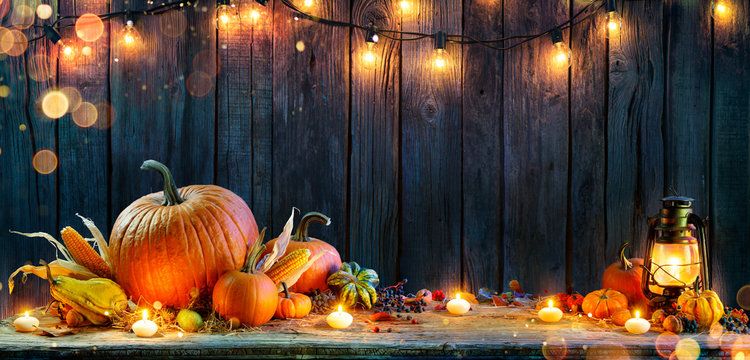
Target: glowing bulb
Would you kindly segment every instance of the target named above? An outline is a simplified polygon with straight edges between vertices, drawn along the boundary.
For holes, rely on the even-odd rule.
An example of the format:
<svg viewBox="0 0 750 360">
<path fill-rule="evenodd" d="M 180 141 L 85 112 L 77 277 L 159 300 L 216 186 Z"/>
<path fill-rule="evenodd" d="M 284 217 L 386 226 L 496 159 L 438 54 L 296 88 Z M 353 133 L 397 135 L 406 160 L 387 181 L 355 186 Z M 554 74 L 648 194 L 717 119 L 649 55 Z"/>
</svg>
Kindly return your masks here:
<svg viewBox="0 0 750 360">
<path fill-rule="evenodd" d="M 232 6 L 228 4 L 220 4 L 217 8 L 217 16 L 216 14 L 217 22 L 217 27 L 221 29 L 226 29 L 232 25 L 235 21 L 236 14 Z"/>
<path fill-rule="evenodd" d="M 314 0 L 303 0 L 302 6 L 305 8 L 312 8 L 314 5 Z"/>
<path fill-rule="evenodd" d="M 619 14 L 615 11 L 610 11 L 607 15 L 607 37 L 618 34 L 621 30 L 622 26 L 622 20 Z"/>
<path fill-rule="evenodd" d="M 436 49 L 435 52 L 433 59 L 433 64 L 434 68 L 438 70 L 442 70 L 446 68 L 448 63 L 447 56 L 447 52 L 443 49 Z"/>
<path fill-rule="evenodd" d="M 65 60 L 72 61 L 76 58 L 77 54 L 77 52 L 75 48 L 69 45 L 67 45 L 63 44 L 61 51 L 62 56 Z"/>
<path fill-rule="evenodd" d="M 36 13 L 39 18 L 40 19 L 44 20 L 48 19 L 52 16 L 53 10 L 51 6 L 47 4 L 39 4 L 36 10 Z"/>
<path fill-rule="evenodd" d="M 120 40 L 120 44 L 127 49 L 132 49 L 138 46 L 141 42 L 141 38 L 139 33 L 137 29 L 136 29 L 132 20 L 128 20 L 123 28 L 122 33 Z"/>
<path fill-rule="evenodd" d="M 569 47 L 564 42 L 560 41 L 554 44 L 555 50 L 554 49 L 553 60 L 554 64 L 559 67 L 571 67 L 571 51 Z"/>
<path fill-rule="evenodd" d="M 398 8 L 401 12 L 401 16 L 405 16 L 410 15 L 414 12 L 414 7 L 415 7 L 411 0 L 399 0 L 398 3 Z"/>
<path fill-rule="evenodd" d="M 374 46 L 379 40 L 378 36 L 374 30 L 369 30 L 365 37 L 367 48 L 363 52 L 361 57 L 363 65 L 366 69 L 371 69 L 375 67 L 377 63 L 378 57 L 374 50 Z"/>
<path fill-rule="evenodd" d="M 93 50 L 91 47 L 87 46 L 83 46 L 81 50 L 81 54 L 84 56 L 90 56 L 93 54 Z"/>
<path fill-rule="evenodd" d="M 261 14 L 259 10 L 255 9 L 254 9 L 250 11 L 249 16 L 250 19 L 253 24 L 255 24 L 260 20 Z"/>
<path fill-rule="evenodd" d="M 718 0 L 713 2 L 712 9 L 712 17 L 722 19 L 729 17 L 731 14 L 731 9 L 730 5 L 728 5 L 726 1 L 722 0 Z"/>
</svg>

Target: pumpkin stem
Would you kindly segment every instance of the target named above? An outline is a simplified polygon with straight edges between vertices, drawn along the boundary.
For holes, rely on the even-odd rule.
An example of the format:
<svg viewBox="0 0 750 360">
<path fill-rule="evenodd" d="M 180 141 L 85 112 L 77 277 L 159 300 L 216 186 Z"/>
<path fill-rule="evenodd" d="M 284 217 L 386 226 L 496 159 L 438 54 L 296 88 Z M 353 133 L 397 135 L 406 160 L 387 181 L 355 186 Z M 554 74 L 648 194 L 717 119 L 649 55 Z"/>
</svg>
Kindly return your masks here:
<svg viewBox="0 0 750 360">
<path fill-rule="evenodd" d="M 281 282 L 285 296 L 285 298 L 289 299 L 290 298 L 290 294 L 287 286 L 285 282 Z"/>
<path fill-rule="evenodd" d="M 258 261 L 261 255 L 265 249 L 265 245 L 263 243 L 265 236 L 266 228 L 264 227 L 261 231 L 259 235 L 258 240 L 253 245 L 248 247 L 247 253 L 247 257 L 244 265 L 240 271 L 251 274 L 255 272 L 255 268 Z"/>
<path fill-rule="evenodd" d="M 630 246 L 630 242 L 623 243 L 619 250 L 619 254 L 621 265 L 624 270 L 629 270 L 634 267 L 633 266 L 632 262 L 629 261 L 625 255 L 625 252 L 626 248 Z"/>
<path fill-rule="evenodd" d="M 145 160 L 141 167 L 141 170 L 151 170 L 159 172 L 162 176 L 164 181 L 164 200 L 163 205 L 168 206 L 177 205 L 183 203 L 184 199 L 179 194 L 179 192 L 172 175 L 169 169 L 163 164 L 154 160 Z"/>
<path fill-rule="evenodd" d="M 302 217 L 299 224 L 296 232 L 292 240 L 305 242 L 309 241 L 308 231 L 308 227 L 311 222 L 317 222 L 323 224 L 327 226 L 331 224 L 331 219 L 327 216 L 319 212 L 309 212 Z"/>
</svg>

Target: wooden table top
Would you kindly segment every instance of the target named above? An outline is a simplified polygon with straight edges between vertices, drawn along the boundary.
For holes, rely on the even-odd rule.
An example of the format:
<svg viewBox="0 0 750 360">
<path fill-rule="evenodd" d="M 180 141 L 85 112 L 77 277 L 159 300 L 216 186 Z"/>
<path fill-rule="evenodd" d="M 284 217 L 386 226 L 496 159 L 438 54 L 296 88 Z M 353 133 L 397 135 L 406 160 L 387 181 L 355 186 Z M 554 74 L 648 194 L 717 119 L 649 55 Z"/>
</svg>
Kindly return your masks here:
<svg viewBox="0 0 750 360">
<path fill-rule="evenodd" d="M 664 335 L 654 331 L 639 336 L 627 334 L 624 329 L 605 322 L 578 316 L 566 316 L 561 322 L 554 324 L 541 323 L 530 309 L 483 306 L 477 307 L 466 316 L 453 316 L 444 312 L 429 312 L 414 315 L 418 324 L 405 320 L 370 323 L 365 312 L 355 314 L 355 323 L 347 330 L 333 330 L 326 326 L 324 316 L 313 315 L 301 320 L 273 321 L 259 329 L 225 334 L 185 334 L 180 338 L 177 332 L 168 332 L 155 338 L 141 339 L 131 333 L 110 329 L 87 328 L 74 335 L 55 337 L 16 333 L 12 327 L 12 319 L 5 320 L 0 327 L 0 358 L 56 358 L 70 356 L 110 359 L 140 357 L 167 358 L 177 357 L 196 358 L 240 358 L 244 357 L 263 358 L 294 357 L 314 358 L 425 357 L 453 357 L 560 358 L 614 359 L 655 358 L 661 354 L 667 356 L 677 347 L 687 354 L 697 354 L 698 346 L 701 357 L 729 358 L 733 351 L 745 351 L 750 356 L 750 340 L 733 334 L 718 336 L 703 334 Z M 44 317 L 41 326 L 54 326 L 55 318 Z M 375 326 L 379 328 L 379 332 L 373 332 Z"/>
</svg>

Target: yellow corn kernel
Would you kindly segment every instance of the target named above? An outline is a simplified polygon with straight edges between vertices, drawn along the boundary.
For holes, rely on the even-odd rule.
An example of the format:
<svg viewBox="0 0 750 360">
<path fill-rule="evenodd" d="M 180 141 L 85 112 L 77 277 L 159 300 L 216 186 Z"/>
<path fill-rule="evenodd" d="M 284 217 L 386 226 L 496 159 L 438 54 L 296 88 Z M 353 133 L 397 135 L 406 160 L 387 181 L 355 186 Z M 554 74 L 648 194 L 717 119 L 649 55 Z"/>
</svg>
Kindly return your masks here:
<svg viewBox="0 0 750 360">
<path fill-rule="evenodd" d="M 101 277 L 106 278 L 111 278 L 111 270 L 109 266 L 85 239 L 74 229 L 70 227 L 65 227 L 61 232 L 61 236 L 66 247 L 75 262 Z"/>
<path fill-rule="evenodd" d="M 288 276 L 298 269 L 306 264 L 311 254 L 310 249 L 298 249 L 286 255 L 278 260 L 265 274 L 276 284 L 286 280 Z"/>
</svg>

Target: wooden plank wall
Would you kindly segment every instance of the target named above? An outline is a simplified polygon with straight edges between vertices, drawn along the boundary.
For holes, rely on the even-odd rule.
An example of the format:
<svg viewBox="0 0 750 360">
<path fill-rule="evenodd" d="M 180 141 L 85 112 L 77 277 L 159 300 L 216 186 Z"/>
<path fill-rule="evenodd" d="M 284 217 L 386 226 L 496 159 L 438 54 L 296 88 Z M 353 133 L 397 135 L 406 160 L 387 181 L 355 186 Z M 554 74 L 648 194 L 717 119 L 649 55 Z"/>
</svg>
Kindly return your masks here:
<svg viewBox="0 0 750 360">
<path fill-rule="evenodd" d="M 0 85 L 10 86 L 10 96 L 0 98 L 0 242 L 0 281 L 19 265 L 55 255 L 43 240 L 27 240 L 5 232 L 9 229 L 55 233 L 63 226 L 80 224 L 75 212 L 90 217 L 107 232 L 121 210 L 138 197 L 161 188 L 159 177 L 139 171 L 140 162 L 153 157 L 172 167 L 178 184 L 215 183 L 235 191 L 251 205 L 259 224 L 277 233 L 292 207 L 326 213 L 334 219 L 330 227 L 313 227 L 312 234 L 336 245 L 344 258 L 378 270 L 385 284 L 407 277 L 413 290 L 422 287 L 474 290 L 484 286 L 499 288 L 515 277 L 531 292 L 596 289 L 603 271 L 623 241 L 633 242 L 633 254 L 643 254 L 647 217 L 657 212 L 661 197 L 673 190 L 697 198 L 696 211 L 711 218 L 713 285 L 730 304 L 738 288 L 750 282 L 748 261 L 750 152 L 750 90 L 746 60 L 750 55 L 749 7 L 745 0 L 730 0 L 733 18 L 713 19 L 707 1 L 617 1 L 624 21 L 621 33 L 606 37 L 603 12 L 564 31 L 565 41 L 574 52 L 570 69 L 558 69 L 549 65 L 552 44 L 546 37 L 503 53 L 476 45 L 448 44 L 449 66 L 439 73 L 428 65 L 434 48 L 431 40 L 399 42 L 382 38 L 376 48 L 378 67 L 366 69 L 359 58 L 365 46 L 363 32 L 292 20 L 292 13 L 277 0 L 264 7 L 247 0 L 238 3 L 240 27 L 216 29 L 214 7 L 199 5 L 159 16 L 134 18 L 145 44 L 134 52 L 118 42 L 122 20 L 105 23 L 105 35 L 93 45 L 94 57 L 71 62 L 58 58 L 57 48 L 43 41 L 33 43 L 25 57 L 0 56 Z M 392 29 L 427 32 L 445 31 L 484 39 L 538 32 L 565 21 L 590 2 L 579 0 L 417 0 L 418 13 L 404 17 L 391 0 L 318 0 L 314 14 Z M 49 88 L 73 86 L 100 111 L 96 126 L 84 130 L 72 123 L 70 114 L 54 122 L 40 115 L 38 101 Z M 0 316 L 40 304 L 48 297 L 44 283 L 33 278 L 12 297 L 0 294 Z M 108 11 L 147 4 L 147 0 L 76 1 L 58 0 L 61 14 Z M 58 171 L 46 176 L 34 172 L 31 159 L 42 148 L 58 153 Z M 37 3 L 30 0 L 0 2 L 2 26 L 12 25 L 2 6 Z M 25 74 L 46 72 L 46 77 L 26 80 Z M 262 14 L 257 22 L 250 21 L 253 8 Z"/>
</svg>

